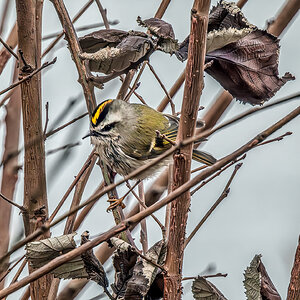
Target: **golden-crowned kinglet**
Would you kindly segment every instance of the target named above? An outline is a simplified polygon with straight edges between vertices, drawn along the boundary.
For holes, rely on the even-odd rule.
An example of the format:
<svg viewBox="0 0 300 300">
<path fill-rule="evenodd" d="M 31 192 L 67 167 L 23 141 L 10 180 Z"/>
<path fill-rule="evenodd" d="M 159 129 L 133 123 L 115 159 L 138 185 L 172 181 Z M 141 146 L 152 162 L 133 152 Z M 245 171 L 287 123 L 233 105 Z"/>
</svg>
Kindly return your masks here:
<svg viewBox="0 0 300 300">
<path fill-rule="evenodd" d="M 168 115 L 163 114 L 145 105 L 129 103 L 121 100 L 114 100 L 110 99 L 103 102 L 97 106 L 92 115 L 90 133 L 86 136 L 91 136 L 91 142 L 96 146 L 96 150 L 102 160 L 112 168 L 116 172 L 121 175 L 126 175 L 140 167 L 164 152 L 172 146 L 170 142 L 158 135 L 157 131 L 170 139 L 175 141 L 178 129 L 178 118 Z M 194 150 L 193 155 L 193 159 L 208 165 L 215 163 L 216 159 L 209 154 L 201 151 Z M 172 158 L 171 155 L 156 165 L 148 169 L 136 179 L 143 179 L 152 176 L 158 169 L 168 164 Z"/>
</svg>

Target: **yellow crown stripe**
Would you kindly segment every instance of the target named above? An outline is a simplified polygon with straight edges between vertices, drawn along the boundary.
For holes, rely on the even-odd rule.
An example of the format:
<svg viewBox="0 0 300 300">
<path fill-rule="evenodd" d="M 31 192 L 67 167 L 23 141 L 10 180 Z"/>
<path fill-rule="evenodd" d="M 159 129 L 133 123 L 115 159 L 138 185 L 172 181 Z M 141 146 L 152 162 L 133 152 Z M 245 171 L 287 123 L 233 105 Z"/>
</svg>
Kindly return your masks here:
<svg viewBox="0 0 300 300">
<path fill-rule="evenodd" d="M 92 118 L 92 122 L 95 126 L 96 124 L 98 119 L 101 113 L 104 109 L 107 104 L 113 101 L 114 100 L 108 100 L 104 102 L 100 105 L 95 113 Z"/>
</svg>

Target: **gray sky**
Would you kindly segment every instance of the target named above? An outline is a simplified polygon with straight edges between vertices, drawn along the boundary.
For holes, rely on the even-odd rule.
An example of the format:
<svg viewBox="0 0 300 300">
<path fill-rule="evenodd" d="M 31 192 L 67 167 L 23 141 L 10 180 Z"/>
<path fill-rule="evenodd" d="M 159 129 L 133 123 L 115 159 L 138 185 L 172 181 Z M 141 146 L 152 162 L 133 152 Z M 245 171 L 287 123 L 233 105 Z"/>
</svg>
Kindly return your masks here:
<svg viewBox="0 0 300 300">
<path fill-rule="evenodd" d="M 183 276 L 194 276 L 200 273 L 211 263 L 216 264 L 216 272 L 228 273 L 228 278 L 217 278 L 211 280 L 223 293 L 228 299 L 237 300 L 245 298 L 242 283 L 244 270 L 255 254 L 262 253 L 262 259 L 271 278 L 282 297 L 285 298 L 300 229 L 299 214 L 300 209 L 299 188 L 300 181 L 299 172 L 300 120 L 299 117 L 277 132 L 276 137 L 290 130 L 294 133 L 280 142 L 260 147 L 248 153 L 244 164 L 233 181 L 230 194 L 207 221 L 188 246 L 185 254 Z M 55 154 L 47 157 L 48 191 L 50 211 L 54 209 L 82 165 L 91 150 L 88 140 L 80 141 L 90 127 L 86 118 L 49 139 L 46 143 L 46 149 L 49 150 L 71 142 L 81 141 L 81 146 L 74 149 L 71 156 L 61 164 L 55 164 L 61 154 Z M 58 57 L 57 63 L 43 74 L 43 102 L 49 101 L 50 125 L 67 104 L 69 99 L 81 95 L 79 103 L 65 119 L 66 122 L 85 110 L 85 103 L 82 96 L 81 86 L 77 82 L 78 76 L 66 46 L 66 41 L 62 41 L 56 51 L 45 58 Z M 298 105 L 299 99 L 286 104 L 257 114 L 231 127 L 212 136 L 203 148 L 218 158 L 227 155 L 291 111 Z M 296 80 L 288 83 L 278 92 L 274 99 L 299 91 L 300 66 L 299 53 L 300 47 L 299 36 L 300 20 L 298 17 L 284 33 L 281 42 L 279 69 L 281 75 L 288 71 L 296 76 Z M 139 29 L 135 21 L 137 16 L 148 18 L 154 15 L 160 1 L 116 0 L 103 0 L 102 5 L 107 9 L 109 19 L 121 21 L 115 28 L 126 30 Z M 193 198 L 187 229 L 187 234 L 191 231 L 221 193 L 233 169 L 231 167 L 215 180 L 199 191 Z M 192 0 L 178 1 L 173 0 L 170 5 L 163 19 L 172 23 L 176 37 L 180 42 L 188 34 L 190 26 L 189 17 Z M 266 21 L 274 16 L 284 2 L 283 0 L 249 0 L 243 11 L 250 22 L 261 28 L 265 27 Z M 175 58 L 162 53 L 155 53 L 151 58 L 151 63 L 168 89 L 183 70 L 184 65 Z M 106 197 L 103 196 L 78 232 L 89 230 L 93 236 L 108 229 L 113 225 L 112 215 L 106 212 Z M 156 107 L 165 94 L 147 68 L 142 76 L 139 91 L 149 105 Z M 44 34 L 49 34 L 60 30 L 61 26 L 51 2 L 45 0 L 44 13 Z M 219 84 L 206 74 L 204 91 L 200 101 L 202 106 L 209 107 L 220 90 Z M 116 97 L 120 82 L 116 79 L 107 85 L 103 91 L 97 90 L 97 102 Z M 84 25 L 102 21 L 97 8 L 95 4 L 82 16 L 77 25 Z M 95 168 L 89 181 L 83 199 L 87 198 L 94 190 L 101 180 L 100 168 Z M 149 244 L 151 245 L 161 238 L 159 227 L 150 219 L 146 219 L 149 229 Z M 250 108 L 234 101 L 222 120 L 226 120 Z M 6 88 L 10 81 L 12 59 L 1 76 L 0 89 Z M 65 0 L 71 17 L 84 5 L 85 1 L 75 1 Z M 21 229 L 22 217 L 14 210 L 12 232 L 15 237 Z M 99 289 L 93 282 L 90 289 L 77 299 L 89 299 L 99 293 Z M 16 200 L 21 203 L 23 192 L 22 172 L 20 172 Z M 191 299 L 190 283 L 184 282 L 184 299 Z M 182 88 L 174 100 L 178 111 L 182 98 Z M 10 7 L 11 23 L 4 37 L 15 19 L 14 5 Z M 54 228 L 53 236 L 62 234 L 63 225 Z M 0 143 L 3 144 L 3 127 L 0 123 Z M 164 209 L 155 214 L 164 221 Z M 70 199 L 61 211 L 68 210 Z M 0 119 L 3 120 L 4 110 L 0 109 Z M 136 241 L 139 245 L 139 234 L 135 233 Z M 7 299 L 16 299 L 17 293 Z M 22 255 L 20 250 L 15 257 Z M 132 97 L 132 101 L 137 102 L 136 98 Z M 43 44 L 44 49 L 49 41 Z M 198 115 L 204 114 L 205 110 Z"/>
</svg>

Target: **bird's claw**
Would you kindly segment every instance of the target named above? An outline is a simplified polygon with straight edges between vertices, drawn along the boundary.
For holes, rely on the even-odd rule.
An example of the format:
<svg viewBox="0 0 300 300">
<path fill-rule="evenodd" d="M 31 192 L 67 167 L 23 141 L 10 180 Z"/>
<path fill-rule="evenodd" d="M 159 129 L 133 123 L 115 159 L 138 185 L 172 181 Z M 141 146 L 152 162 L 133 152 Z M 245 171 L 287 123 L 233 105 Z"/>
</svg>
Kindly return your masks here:
<svg viewBox="0 0 300 300">
<path fill-rule="evenodd" d="M 115 208 L 120 205 L 123 210 L 126 207 L 124 203 L 123 202 L 124 199 L 122 198 L 118 199 L 109 199 L 106 201 L 110 203 L 110 204 L 108 208 L 107 207 L 107 212 L 114 209 Z"/>
</svg>

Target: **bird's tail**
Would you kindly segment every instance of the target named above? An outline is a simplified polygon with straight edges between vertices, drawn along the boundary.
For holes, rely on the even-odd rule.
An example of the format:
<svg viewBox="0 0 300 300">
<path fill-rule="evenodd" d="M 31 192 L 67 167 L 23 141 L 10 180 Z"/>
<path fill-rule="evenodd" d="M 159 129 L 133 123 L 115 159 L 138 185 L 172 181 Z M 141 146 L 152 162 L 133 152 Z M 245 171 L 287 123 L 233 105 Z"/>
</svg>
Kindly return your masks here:
<svg viewBox="0 0 300 300">
<path fill-rule="evenodd" d="M 193 149 L 192 159 L 194 159 L 196 161 L 203 163 L 210 166 L 210 165 L 214 164 L 217 160 L 211 154 L 201 151 Z"/>
</svg>

